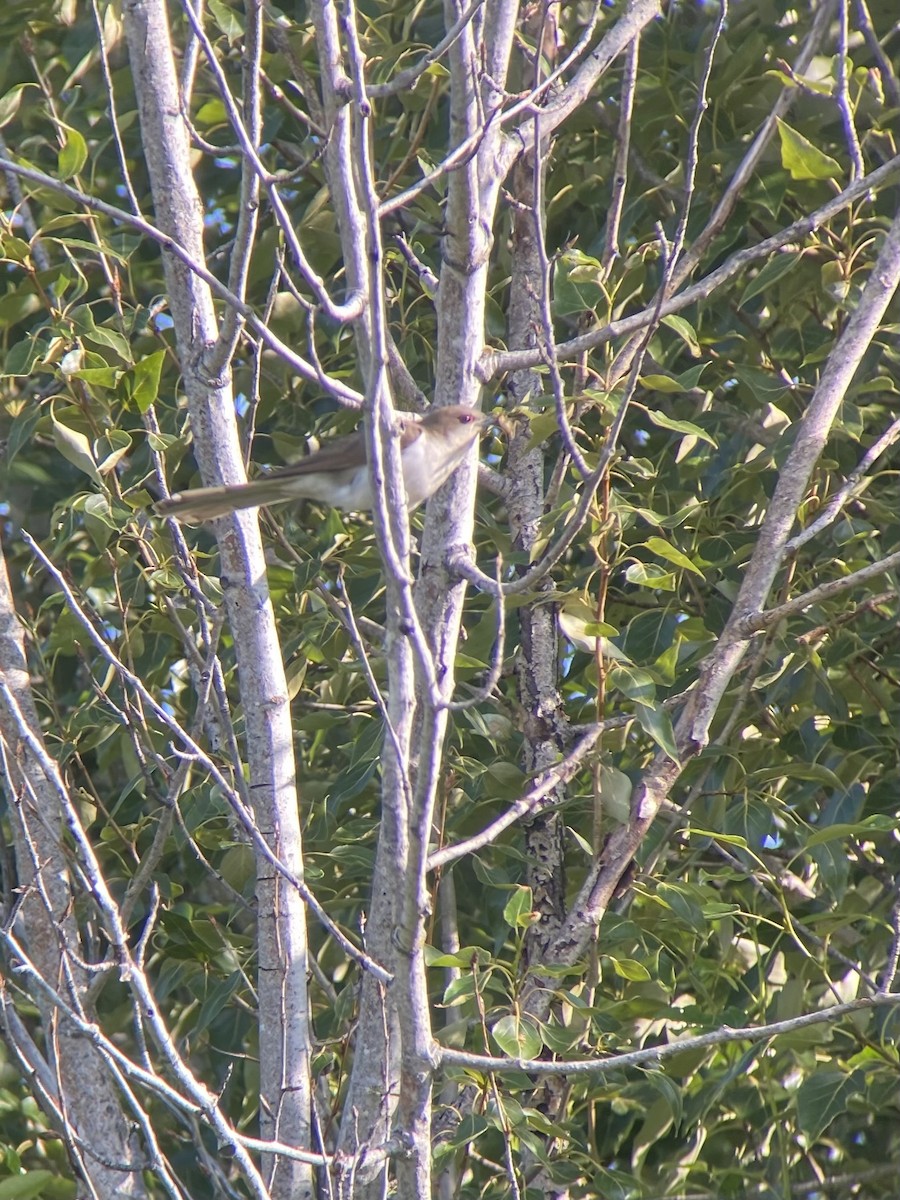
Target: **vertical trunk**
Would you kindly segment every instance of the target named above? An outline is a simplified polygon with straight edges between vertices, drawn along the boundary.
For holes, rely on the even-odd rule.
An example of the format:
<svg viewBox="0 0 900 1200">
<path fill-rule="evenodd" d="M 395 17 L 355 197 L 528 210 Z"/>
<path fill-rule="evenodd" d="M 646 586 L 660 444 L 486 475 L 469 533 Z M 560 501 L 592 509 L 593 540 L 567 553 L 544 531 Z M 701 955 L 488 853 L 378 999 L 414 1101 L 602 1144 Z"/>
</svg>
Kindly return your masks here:
<svg viewBox="0 0 900 1200">
<path fill-rule="evenodd" d="M 234 636 L 247 730 L 246 741 L 251 795 L 258 826 L 271 848 L 293 875 L 302 877 L 302 851 L 288 698 L 258 525 L 253 514 L 239 514 L 218 529 L 226 607 Z M 258 870 L 259 948 L 260 1123 L 262 1135 L 305 1148 L 310 1145 L 309 1029 L 305 911 L 297 891 L 263 863 Z M 190 170 L 188 133 L 183 123 L 165 6 L 161 0 L 135 0 L 124 5 L 124 22 L 158 227 L 182 244 L 196 261 L 203 261 L 203 207 Z M 211 380 L 203 364 L 215 347 L 218 330 L 209 288 L 173 257 L 164 254 L 169 296 L 201 474 L 207 483 L 240 481 L 243 473 L 230 380 Z M 291 1159 L 269 1160 L 265 1169 L 274 1196 L 297 1198 L 313 1195 L 310 1168 Z"/>
<path fill-rule="evenodd" d="M 519 701 L 526 715 L 523 768 L 529 775 L 543 771 L 557 761 L 565 749 L 565 718 L 558 690 L 557 610 L 550 602 L 535 602 L 518 609 L 521 637 L 517 666 Z M 538 243 L 543 225 L 543 214 L 535 214 L 536 194 L 533 154 L 518 161 L 513 172 L 513 191 L 518 203 L 512 214 L 512 272 L 509 315 L 510 348 L 520 349 L 535 345 L 535 331 L 542 327 L 540 297 L 543 285 Z M 533 892 L 535 910 L 540 913 L 540 921 L 529 928 L 525 946 L 529 967 L 538 964 L 565 916 L 565 883 L 562 821 L 557 811 L 541 812 L 524 824 L 528 884 Z M 531 432 L 526 425 L 511 436 L 509 447 L 507 500 L 513 548 L 530 553 L 536 541 L 544 508 L 544 452 L 541 446 L 530 446 Z M 541 376 L 535 371 L 522 371 L 512 377 L 509 385 L 518 404 L 541 393 Z M 552 591 L 552 581 L 548 576 L 539 590 Z M 562 800 L 565 789 L 560 785 L 555 799 Z"/>
<path fill-rule="evenodd" d="M 565 749 L 565 716 L 558 688 L 557 607 L 547 600 L 529 603 L 518 610 L 520 642 L 516 665 L 519 702 L 524 713 L 523 768 L 529 776 L 542 772 L 560 759 Z M 544 233 L 544 212 L 538 210 L 543 194 L 536 172 L 544 173 L 545 161 L 536 162 L 534 150 L 518 160 L 512 172 L 512 192 L 517 202 L 512 211 L 512 275 L 510 287 L 509 343 L 512 350 L 534 346 L 544 323 L 541 299 L 544 283 L 540 251 Z M 523 824 L 526 877 L 540 919 L 526 930 L 525 959 L 529 991 L 555 985 L 541 976 L 541 965 L 565 918 L 564 823 L 556 807 L 539 812 Z M 513 548 L 530 556 L 538 536 L 545 505 L 545 456 L 542 446 L 530 446 L 531 432 L 524 424 L 510 437 L 507 473 L 507 502 Z M 536 5 L 523 13 L 523 28 L 542 60 L 552 62 L 555 45 L 555 6 Z M 533 1102 L 553 1120 L 564 1109 L 565 1083 L 561 1077 L 544 1078 Z M 541 376 L 535 371 L 522 371 L 511 377 L 510 388 L 517 403 L 524 405 L 542 393 Z M 554 1200 L 563 1200 L 567 1193 L 551 1184 L 552 1172 L 539 1169 L 530 1182 L 536 1192 Z M 562 801 L 566 787 L 559 783 L 552 799 Z M 539 591 L 553 591 L 549 575 L 538 587 Z"/>
<path fill-rule="evenodd" d="M 0 677 L 5 699 L 0 701 L 0 733 L 4 773 L 14 840 L 19 899 L 15 922 L 28 953 L 44 980 L 57 990 L 66 1004 L 92 1019 L 91 1011 L 85 1008 L 90 975 L 81 967 L 87 956 L 74 916 L 68 864 L 63 848 L 64 826 L 58 791 L 23 738 L 23 722 L 31 736 L 42 743 L 42 734 L 31 692 L 22 629 L 16 615 L 5 562 L 0 553 Z M 53 1093 L 46 1098 L 49 1114 L 66 1138 L 73 1164 L 93 1196 L 142 1198 L 146 1193 L 141 1172 L 146 1160 L 124 1113 L 112 1076 L 98 1052 L 41 992 L 35 997 L 41 1018 L 48 1081 L 52 1080 Z"/>
</svg>

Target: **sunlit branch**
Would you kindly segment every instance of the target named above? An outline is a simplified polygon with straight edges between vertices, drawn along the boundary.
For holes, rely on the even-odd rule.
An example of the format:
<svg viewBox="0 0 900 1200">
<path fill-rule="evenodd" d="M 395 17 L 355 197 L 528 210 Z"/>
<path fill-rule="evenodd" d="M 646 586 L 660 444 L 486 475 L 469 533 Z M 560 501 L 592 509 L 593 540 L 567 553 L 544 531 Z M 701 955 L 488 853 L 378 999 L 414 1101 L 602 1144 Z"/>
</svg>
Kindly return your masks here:
<svg viewBox="0 0 900 1200">
<path fill-rule="evenodd" d="M 810 215 L 801 219 L 754 246 L 738 252 L 707 276 L 664 301 L 659 309 L 659 317 L 663 318 L 707 298 L 747 267 L 811 233 L 869 191 L 883 184 L 900 170 L 900 155 L 896 155 L 864 178 L 856 181 Z M 585 352 L 635 332 L 652 323 L 657 312 L 655 302 L 641 311 L 559 344 L 556 349 L 557 358 L 563 361 L 575 359 Z M 478 376 L 485 385 L 501 374 L 538 366 L 542 361 L 539 349 L 507 351 L 484 350 Z"/>
<path fill-rule="evenodd" d="M 631 140 L 631 128 L 640 49 L 640 37 L 635 37 L 629 45 L 625 57 L 619 104 L 619 118 L 616 135 L 616 151 L 609 206 L 607 210 L 603 249 L 601 259 L 605 279 L 609 276 L 614 261 L 619 255 L 619 232 L 627 187 L 629 156 Z"/>
<path fill-rule="evenodd" d="M 172 733 L 190 755 L 202 764 L 220 789 L 258 852 L 297 892 L 344 951 L 383 982 L 390 981 L 390 973 L 351 943 L 317 901 L 305 883 L 294 875 L 273 851 L 258 828 L 255 817 L 209 756 L 152 695 L 141 680 L 122 662 L 95 628 L 92 621 L 82 609 L 64 577 L 33 539 L 25 531 L 21 531 L 21 537 L 61 589 L 69 609 L 85 630 L 94 646 L 119 675 L 143 700 L 161 723 Z"/>
<path fill-rule="evenodd" d="M 835 521 L 848 502 L 863 492 L 868 483 L 869 471 L 877 461 L 900 437 L 900 418 L 896 418 L 887 429 L 866 452 L 856 467 L 848 476 L 844 483 L 831 498 L 817 518 L 791 538 L 786 545 L 786 553 L 793 553 Z"/>
<path fill-rule="evenodd" d="M 240 142 L 243 154 L 254 170 L 265 190 L 284 236 L 298 268 L 324 311 L 332 319 L 341 323 L 353 321 L 361 314 L 365 300 L 361 294 L 352 295 L 341 305 L 332 300 L 324 281 L 313 268 L 302 247 L 291 219 L 272 176 L 266 169 L 259 156 L 232 95 L 220 63 L 189 1 L 184 0 L 183 7 L 194 33 L 204 50 L 208 65 L 232 126 Z"/>
<path fill-rule="evenodd" d="M 848 21 L 850 0 L 839 0 L 838 51 L 836 58 L 836 79 L 835 100 L 837 104 L 851 162 L 851 178 L 858 178 L 864 174 L 865 168 L 862 152 L 851 108 L 848 83 L 849 45 Z"/>
<path fill-rule="evenodd" d="M 828 1007 L 819 1011 L 768 1024 L 734 1029 L 726 1027 L 701 1035 L 681 1038 L 663 1045 L 591 1060 L 523 1059 L 478 1055 L 443 1047 L 439 1050 L 441 1063 L 446 1067 L 489 1072 L 513 1071 L 536 1075 L 560 1074 L 569 1078 L 586 1077 L 602 1077 L 634 1067 L 646 1067 L 663 1062 L 678 1055 L 739 1042 L 756 1043 L 824 1023 L 833 1023 L 845 1016 L 900 1005 L 900 993 L 883 993 Z"/>
<path fill-rule="evenodd" d="M 350 407 L 359 408 L 363 402 L 362 395 L 342 382 L 330 377 L 323 381 L 321 373 L 273 334 L 250 306 L 244 303 L 200 263 L 195 260 L 179 243 L 143 219 L 94 197 L 39 171 L 21 165 L 6 157 L 0 157 L 0 168 L 39 186 L 48 188 L 76 203 L 106 216 L 117 223 L 137 230 L 176 258 L 208 285 L 212 293 L 235 308 L 268 347 L 276 353 L 304 379 L 310 382 L 322 383 L 336 400 Z"/>
<path fill-rule="evenodd" d="M 880 576 L 900 568 L 900 550 L 841 578 L 829 581 L 803 594 L 775 607 L 745 616 L 738 623 L 737 629 L 746 637 L 804 611 L 814 605 L 832 598 Z"/>
<path fill-rule="evenodd" d="M 381 84 L 366 84 L 366 96 L 370 99 L 381 99 L 410 90 L 432 64 L 444 56 L 487 0 L 473 0 L 473 2 L 449 29 L 443 38 L 414 65 L 399 72 L 389 80 Z"/>
</svg>

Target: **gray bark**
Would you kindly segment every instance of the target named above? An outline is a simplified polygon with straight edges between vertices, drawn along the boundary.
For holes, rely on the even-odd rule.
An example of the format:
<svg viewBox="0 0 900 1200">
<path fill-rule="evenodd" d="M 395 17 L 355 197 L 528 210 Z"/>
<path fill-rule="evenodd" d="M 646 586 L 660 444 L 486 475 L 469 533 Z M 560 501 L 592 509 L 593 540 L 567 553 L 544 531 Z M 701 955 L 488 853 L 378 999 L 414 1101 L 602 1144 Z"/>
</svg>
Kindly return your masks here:
<svg viewBox="0 0 900 1200">
<path fill-rule="evenodd" d="M 226 606 L 237 652 L 241 697 L 246 718 L 250 792 L 258 825 L 271 848 L 292 875 L 302 879 L 302 852 L 288 695 L 267 581 L 261 540 L 255 515 L 243 513 L 217 525 Z M 262 1134 L 296 1146 L 310 1146 L 309 1026 L 305 911 L 298 892 L 261 860 L 256 874 L 259 921 L 259 1015 Z M 158 226 L 187 249 L 192 258 L 203 262 L 202 204 L 190 170 L 188 131 L 180 114 L 178 89 L 165 6 L 161 0 L 136 0 L 124 6 L 124 21 Z M 206 363 L 213 360 L 219 331 L 209 288 L 172 255 L 163 254 L 168 290 L 199 465 L 206 484 L 240 482 L 243 474 L 230 378 L 225 371 L 210 379 Z M 284 1158 L 266 1163 L 272 1195 L 296 1198 L 312 1195 L 312 1179 L 307 1165 Z"/>
<path fill-rule="evenodd" d="M 56 787 L 24 739 L 26 731 L 43 747 L 43 737 L 31 690 L 22 629 L 17 617 L 4 558 L 0 554 L 0 682 L 12 703 L 0 701 L 0 733 L 4 773 L 14 837 L 19 896 L 15 922 L 32 962 L 72 1008 L 92 1018 L 86 995 L 92 977 L 82 966 L 88 956 L 73 914 L 73 895 L 64 848 L 64 821 Z M 120 1093 L 100 1053 L 42 992 L 35 997 L 41 1017 L 43 1046 L 33 1043 L 15 1018 L 10 992 L 2 1000 L 4 1032 L 29 1075 L 33 1072 L 36 1094 L 66 1139 L 72 1161 L 93 1196 L 106 1200 L 147 1195 L 141 1172 L 148 1163 L 132 1125 L 124 1113 Z M 4 975 L 15 965 L 4 956 L 0 967 Z"/>
</svg>

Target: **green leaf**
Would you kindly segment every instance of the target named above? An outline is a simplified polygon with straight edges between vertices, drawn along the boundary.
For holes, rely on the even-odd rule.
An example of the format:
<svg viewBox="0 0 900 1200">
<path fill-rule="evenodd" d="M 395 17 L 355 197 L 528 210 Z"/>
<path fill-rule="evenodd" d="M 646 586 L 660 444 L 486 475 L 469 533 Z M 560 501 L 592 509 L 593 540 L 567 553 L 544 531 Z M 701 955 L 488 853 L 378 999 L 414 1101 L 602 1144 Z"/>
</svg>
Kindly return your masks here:
<svg viewBox="0 0 900 1200">
<path fill-rule="evenodd" d="M 183 444 L 181 438 L 174 434 L 161 434 L 152 432 L 147 435 L 148 445 L 156 452 L 162 453 L 174 446 L 179 446 Z"/>
<path fill-rule="evenodd" d="M 643 1114 L 642 1122 L 635 1134 L 632 1152 L 635 1165 L 640 1170 L 652 1146 L 666 1135 L 674 1123 L 674 1118 L 670 1106 L 665 1098 L 660 1098 L 650 1105 Z"/>
<path fill-rule="evenodd" d="M 776 78 L 786 87 L 798 88 L 802 86 L 806 90 L 825 96 L 831 96 L 834 92 L 834 82 L 833 75 L 828 77 L 824 81 L 805 75 L 794 73 L 789 74 L 785 71 L 772 69 L 763 73 L 768 77 Z"/>
<path fill-rule="evenodd" d="M 100 249 L 96 243 L 84 239 L 72 237 L 48 237 L 45 241 L 65 247 L 70 250 L 84 250 L 93 257 L 97 255 Z M 127 256 L 121 254 L 104 242 L 102 249 L 104 254 L 122 264 L 127 264 Z"/>
<path fill-rule="evenodd" d="M 460 1123 L 458 1127 L 453 1131 L 446 1144 L 451 1148 L 466 1148 L 472 1142 L 494 1127 L 483 1116 L 476 1114 L 467 1114 Z M 444 1146 L 443 1137 L 437 1146 Z"/>
<path fill-rule="evenodd" d="M 656 661 L 672 647 L 678 647 L 680 623 L 672 613 L 660 608 L 638 613 L 629 621 L 622 640 L 622 645 L 631 660 L 647 665 Z"/>
<path fill-rule="evenodd" d="M 668 543 L 663 539 L 657 536 L 652 536 L 645 541 L 644 545 L 655 555 L 695 574 L 703 578 L 703 572 L 682 552 Z"/>
<path fill-rule="evenodd" d="M 739 916 L 741 912 L 741 906 L 736 903 L 713 902 L 708 904 L 704 904 L 702 909 L 704 917 L 711 921 L 720 921 L 727 917 Z"/>
<path fill-rule="evenodd" d="M 69 314 L 74 332 L 86 340 L 98 345 L 113 349 L 126 363 L 130 363 L 132 358 L 128 340 L 115 330 L 96 325 L 91 309 L 86 305 L 80 305 Z"/>
<path fill-rule="evenodd" d="M 604 955 L 606 961 L 610 962 L 616 975 L 623 979 L 635 982 L 645 982 L 651 979 L 650 973 L 644 965 L 633 959 L 620 958 Z"/>
<path fill-rule="evenodd" d="M 116 527 L 112 517 L 112 511 L 107 497 L 100 494 L 93 494 L 86 497 L 83 506 L 84 513 L 94 520 L 101 523 L 110 531 L 114 531 Z"/>
<path fill-rule="evenodd" d="M 495 794 L 510 797 L 517 795 L 521 790 L 526 779 L 520 767 L 514 762 L 498 760 L 488 763 L 484 768 L 485 774 L 493 781 Z"/>
<path fill-rule="evenodd" d="M 166 354 L 165 350 L 158 350 L 138 360 L 132 369 L 132 373 L 134 382 L 131 391 L 131 398 L 138 410 L 142 414 L 146 413 L 157 398 L 162 369 Z"/>
<path fill-rule="evenodd" d="M 528 449 L 532 449 L 544 443 L 554 434 L 558 432 L 559 426 L 555 410 L 551 407 L 542 413 L 537 413 L 529 416 L 529 427 L 530 437 Z"/>
<path fill-rule="evenodd" d="M 601 281 L 602 269 L 600 262 L 578 250 L 569 250 L 560 255 L 555 264 L 553 288 L 553 309 L 556 314 L 563 316 L 594 310 L 607 304 L 607 293 Z"/>
<path fill-rule="evenodd" d="M 599 769 L 599 779 L 600 799 L 604 816 L 619 824 L 627 823 L 630 815 L 630 805 L 633 788 L 631 779 L 615 766 L 602 762 Z M 586 852 L 591 853 L 589 846 Z"/>
<path fill-rule="evenodd" d="M 482 947 L 471 946 L 463 948 L 453 953 L 444 953 L 433 946 L 427 945 L 423 948 L 426 964 L 430 967 L 457 967 L 468 972 L 472 971 L 473 966 L 484 967 L 490 962 L 490 956 L 487 950 Z"/>
<path fill-rule="evenodd" d="M 652 703 L 656 693 L 656 687 L 655 682 L 649 672 L 633 666 L 619 662 L 610 668 L 609 679 L 610 686 L 620 691 L 630 699 L 640 703 Z"/>
<path fill-rule="evenodd" d="M 18 263 L 25 263 L 31 260 L 31 246 L 29 242 L 15 236 L 5 236 L 0 241 L 3 257 Z"/>
<path fill-rule="evenodd" d="M 640 376 L 639 382 L 645 389 L 666 393 L 681 393 L 685 390 L 681 384 L 674 378 L 670 376 L 659 374 L 649 374 Z"/>
<path fill-rule="evenodd" d="M 751 778 L 753 785 L 757 787 L 771 783 L 785 777 L 819 783 L 842 794 L 846 789 L 843 782 L 834 771 L 820 763 L 791 761 L 776 767 L 766 766 L 752 772 Z"/>
<path fill-rule="evenodd" d="M 838 823 L 816 829 L 804 842 L 806 850 L 836 840 L 844 840 L 854 837 L 871 837 L 878 834 L 886 835 L 896 833 L 897 823 L 891 817 L 875 817 L 862 822 L 852 823 Z"/>
<path fill-rule="evenodd" d="M 510 1057 L 522 1059 L 534 1059 L 539 1055 L 542 1048 L 542 1042 L 538 1031 L 530 1018 L 521 1014 L 510 1014 L 500 1019 L 491 1030 L 492 1037 L 502 1052 Z"/>
<path fill-rule="evenodd" d="M 70 372 L 70 377 L 79 379 L 95 388 L 109 390 L 115 388 L 121 377 L 121 371 L 114 367 L 89 367 Z"/>
<path fill-rule="evenodd" d="M 89 439 L 81 432 L 61 423 L 51 414 L 53 437 L 58 450 L 67 460 L 90 477 L 96 483 L 100 484 L 100 478 Z"/>
<path fill-rule="evenodd" d="M 21 449 L 29 443 L 36 426 L 42 415 L 41 405 L 34 401 L 29 401 L 21 409 L 13 419 L 9 431 L 6 449 L 6 463 L 7 467 L 11 464 Z"/>
<path fill-rule="evenodd" d="M 13 345 L 2 364 L 2 372 L 4 376 L 24 376 L 32 374 L 34 368 L 38 361 L 43 358 L 47 351 L 47 347 L 40 335 L 31 335 Z"/>
<path fill-rule="evenodd" d="M 231 1003 L 233 997 L 241 988 L 243 980 L 242 976 L 239 972 L 235 972 L 214 985 L 205 998 L 200 1010 L 191 1022 L 192 1034 L 195 1038 L 208 1028 L 213 1021 L 225 1007 Z"/>
<path fill-rule="evenodd" d="M 690 391 L 697 386 L 701 376 L 708 364 L 706 362 L 698 364 L 677 376 L 650 373 L 640 377 L 640 383 L 650 390 L 666 393 L 682 393 Z"/>
<path fill-rule="evenodd" d="M 708 432 L 692 422 L 684 420 L 678 420 L 658 411 L 651 409 L 647 409 L 647 415 L 653 424 L 659 427 L 694 437 L 707 443 L 713 447 L 717 447 L 717 442 Z"/>
<path fill-rule="evenodd" d="M 617 630 L 612 626 L 604 622 L 597 621 L 590 609 L 582 600 L 576 598 L 567 601 L 558 618 L 560 627 L 565 636 L 574 644 L 590 653 L 594 652 L 597 638 L 607 638 L 616 636 Z"/>
<path fill-rule="evenodd" d="M 747 850 L 748 844 L 746 837 L 738 835 L 733 835 L 725 834 L 719 831 L 701 829 L 695 826 L 686 831 L 688 837 L 705 839 L 708 838 L 726 845 L 732 845 Z"/>
<path fill-rule="evenodd" d="M 637 586 L 646 587 L 656 590 L 674 591 L 676 584 L 675 576 L 670 572 L 664 571 L 654 564 L 647 564 L 640 562 L 630 564 L 626 571 L 626 579 Z"/>
<path fill-rule="evenodd" d="M 688 517 L 695 515 L 701 506 L 696 498 L 692 497 L 684 506 L 669 515 L 643 506 L 629 504 L 620 499 L 617 506 L 622 512 L 632 512 L 649 524 L 659 528 L 673 529 L 684 523 Z"/>
<path fill-rule="evenodd" d="M 65 126 L 65 140 L 64 144 L 59 152 L 57 169 L 59 178 L 64 181 L 79 173 L 83 167 L 88 157 L 88 149 L 86 141 L 79 131 Z"/>
<path fill-rule="evenodd" d="M 777 118 L 778 129 L 781 143 L 782 164 L 794 180 L 812 180 L 835 179 L 842 175 L 840 164 L 813 145 L 810 141 L 779 118 Z"/>
<path fill-rule="evenodd" d="M 475 995 L 476 981 L 474 976 L 470 973 L 463 973 L 457 978 L 452 980 L 445 990 L 442 999 L 442 1004 L 446 1007 L 451 1007 L 465 1003 Z"/>
<path fill-rule="evenodd" d="M 0 1200 L 31 1200 L 46 1193 L 48 1185 L 58 1179 L 52 1172 L 45 1170 L 34 1170 L 22 1174 L 0 1179 Z"/>
<path fill-rule="evenodd" d="M 677 884 L 662 882 L 657 889 L 656 898 L 673 912 L 686 927 L 705 934 L 708 928 L 708 923 L 705 919 L 701 908 L 697 903 L 695 897 L 696 889 Z"/>
<path fill-rule="evenodd" d="M 681 316 L 674 314 L 662 318 L 662 324 L 670 328 L 678 334 L 695 356 L 699 356 L 701 349 L 696 331 L 691 323 Z"/>
<path fill-rule="evenodd" d="M 235 12 L 220 0 L 209 0 L 209 9 L 217 26 L 231 43 L 238 41 L 243 35 L 244 31 L 242 23 Z"/>
<path fill-rule="evenodd" d="M 674 763 L 679 763 L 679 759 L 671 720 L 668 714 L 661 706 L 644 704 L 639 702 L 635 706 L 634 715 L 644 730 L 669 757 Z"/>
<path fill-rule="evenodd" d="M 823 1069 L 802 1082 L 798 1089 L 796 1098 L 798 1121 L 809 1142 L 815 1142 L 835 1119 L 847 1111 L 851 1099 L 860 1089 L 861 1079 L 857 1079 L 858 1072 L 847 1073 L 830 1069 Z"/>
<path fill-rule="evenodd" d="M 95 456 L 99 459 L 97 470 L 102 474 L 108 474 L 130 450 L 132 445 L 132 439 L 130 434 L 123 430 L 111 430 L 97 441 L 93 448 Z"/>
<path fill-rule="evenodd" d="M 800 252 L 783 251 L 777 254 L 764 265 L 746 287 L 738 303 L 738 307 L 744 307 L 748 301 L 756 296 L 764 293 L 779 280 L 790 272 L 801 260 L 803 256 Z"/>
<path fill-rule="evenodd" d="M 523 885 L 515 887 L 512 895 L 503 910 L 504 921 L 512 928 L 523 928 L 532 924 L 539 918 L 533 909 L 533 897 L 531 888 Z"/>
<path fill-rule="evenodd" d="M 0 129 L 4 128 L 15 116 L 20 106 L 23 91 L 27 88 L 32 87 L 36 88 L 38 84 L 31 82 L 24 82 L 14 86 L 0 98 Z"/>
<path fill-rule="evenodd" d="M 227 119 L 227 111 L 221 100 L 213 99 L 200 106 L 195 117 L 198 126 L 207 129 L 223 125 Z"/>
</svg>

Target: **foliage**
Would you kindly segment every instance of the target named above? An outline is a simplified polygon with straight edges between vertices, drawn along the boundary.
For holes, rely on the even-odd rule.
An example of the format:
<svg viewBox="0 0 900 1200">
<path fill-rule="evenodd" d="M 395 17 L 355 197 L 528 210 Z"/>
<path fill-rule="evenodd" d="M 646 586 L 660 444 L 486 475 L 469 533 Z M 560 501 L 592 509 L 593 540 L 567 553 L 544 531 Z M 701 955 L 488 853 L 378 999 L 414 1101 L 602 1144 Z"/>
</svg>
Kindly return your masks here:
<svg viewBox="0 0 900 1200">
<path fill-rule="evenodd" d="M 427 921 L 428 987 L 437 1042 L 451 1049 L 518 1058 L 592 1059 L 700 1034 L 788 1020 L 889 986 L 896 941 L 899 638 L 896 565 L 758 631 L 715 714 L 709 744 L 682 755 L 674 722 L 728 623 L 801 420 L 868 281 L 897 209 L 890 177 L 757 258 L 753 249 L 828 203 L 855 178 L 854 155 L 870 173 L 896 154 L 897 88 L 852 20 L 843 101 L 838 5 L 804 71 L 792 67 L 824 5 L 731 4 L 717 41 L 713 5 L 673 4 L 641 34 L 625 197 L 614 255 L 607 240 L 625 56 L 555 134 L 544 181 L 555 339 L 609 329 L 583 356 L 559 352 L 578 448 L 593 469 L 624 403 L 619 449 L 574 542 L 539 587 L 506 598 L 503 670 L 489 696 L 481 692 L 496 653 L 497 603 L 488 590 L 469 589 L 456 665 L 457 697 L 478 702 L 452 714 L 438 792 L 435 839 L 444 848 L 475 836 L 528 791 L 531 721 L 520 690 L 525 612 L 548 609 L 558 621 L 558 759 L 597 721 L 608 722 L 557 798 L 564 839 L 564 901 L 571 906 L 655 763 L 677 754 L 683 766 L 587 952 L 542 974 L 546 1005 L 533 1003 L 537 898 L 519 823 L 429 876 L 435 912 Z M 65 578 L 96 633 L 236 788 L 246 774 L 245 726 L 216 539 L 206 528 L 178 534 L 146 511 L 163 473 L 173 491 L 199 482 L 159 246 L 128 223 L 27 179 L 22 207 L 7 175 L 0 310 L 5 499 L 3 535 L 46 745 L 61 769 L 134 945 L 146 936 L 146 972 L 178 1049 L 241 1133 L 258 1130 L 257 969 L 254 854 L 220 784 L 96 647 L 63 590 L 18 532 L 26 529 Z M 435 1172 L 452 1171 L 460 1196 L 777 1196 L 840 1176 L 862 1196 L 889 1195 L 898 1159 L 897 1010 L 888 1003 L 755 1041 L 725 1040 L 603 1075 L 488 1074 L 448 1058 L 439 1071 Z M 305 879 L 330 918 L 355 940 L 368 905 L 380 827 L 383 723 L 347 612 L 360 624 L 372 677 L 384 685 L 392 671 L 376 633 L 391 617 L 373 521 L 307 505 L 265 519 L 269 584 L 284 656 L 301 793 Z M 7 156 L 120 210 L 153 213 L 128 59 L 116 10 L 62 2 L 8 6 L 0 107 Z M 895 300 L 844 397 L 797 513 L 794 534 L 832 517 L 784 556 L 769 604 L 780 604 L 877 562 L 900 549 L 897 475 L 888 445 L 854 477 L 870 446 L 898 436 Z M 310 18 L 273 13 L 262 55 L 266 90 L 263 153 L 314 268 L 339 294 L 344 261 L 312 95 L 321 70 Z M 571 518 L 587 485 L 564 455 L 550 362 L 530 362 L 537 386 L 510 396 L 503 375 L 486 371 L 485 403 L 502 415 L 481 456 L 502 478 L 522 421 L 544 454 L 548 504 L 529 546 L 514 535 L 502 496 L 482 486 L 476 504 L 475 560 L 488 577 L 522 575 Z M 385 220 L 384 284 L 390 331 L 416 388 L 431 394 L 440 311 L 424 269 L 440 275 L 447 173 Z M 238 426 L 253 466 L 284 462 L 358 420 L 251 335 L 232 360 Z M 360 969 L 314 917 L 310 920 L 312 1065 L 324 1145 L 334 1148 L 350 1068 Z M 376 100 L 372 153 L 382 200 L 398 195 L 449 154 L 450 82 L 439 60 L 412 85 Z M 368 384 L 351 330 L 309 310 L 277 270 L 284 245 L 264 199 L 245 301 L 297 353 L 313 343 L 324 374 L 360 390 Z M 210 272 L 224 281 L 240 213 L 240 158 L 214 74 L 201 62 L 190 99 Z M 11 1054 L 0 1069 L 0 1187 L 33 1174 L 41 1195 L 73 1195 L 56 1134 L 26 1093 Z M 359 7 L 369 83 L 388 81 L 445 34 L 438 4 Z M 211 1130 L 148 1092 L 141 1096 L 167 1160 L 188 1196 L 226 1189 Z M 652 323 L 636 388 L 615 368 L 633 330 L 617 323 L 650 309 L 669 268 L 688 189 L 685 248 L 697 247 L 694 299 Z M 486 343 L 503 357 L 517 248 L 510 194 L 496 221 L 487 280 Z M 97 1025 L 132 1056 L 143 1052 L 126 981 L 109 974 L 95 996 Z M 236 5 L 210 3 L 206 28 L 227 81 L 239 87 L 245 15 Z M 709 244 L 698 243 L 759 131 L 782 96 L 792 100 Z M 569 4 L 560 11 L 561 47 L 571 48 L 594 15 L 604 33 L 622 13 Z M 6 950 L 3 982 L 38 1040 L 47 1034 Z M 92 962 L 108 949 L 76 872 L 76 912 Z M 898 51 L 892 3 L 869 8 L 884 54 Z M 6 862 L 6 921 L 15 921 L 14 868 Z M 189 38 L 183 13 L 171 14 L 177 45 Z M 696 177 L 687 178 L 696 117 Z M 111 124 L 104 55 L 118 119 Z"/>
</svg>

